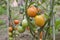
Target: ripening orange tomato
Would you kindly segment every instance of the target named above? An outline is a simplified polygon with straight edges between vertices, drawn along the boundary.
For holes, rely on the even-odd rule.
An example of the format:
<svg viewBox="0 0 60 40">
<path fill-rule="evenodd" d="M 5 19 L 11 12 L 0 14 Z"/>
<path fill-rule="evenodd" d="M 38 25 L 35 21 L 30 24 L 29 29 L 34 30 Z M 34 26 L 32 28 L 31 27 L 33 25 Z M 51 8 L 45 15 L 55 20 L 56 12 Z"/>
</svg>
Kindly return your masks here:
<svg viewBox="0 0 60 40">
<path fill-rule="evenodd" d="M 15 25 L 19 24 L 19 20 L 14 20 L 14 24 L 17 24 Z"/>
<path fill-rule="evenodd" d="M 34 6 L 30 6 L 27 10 L 27 15 L 31 17 L 35 17 L 38 12 L 37 8 Z"/>
<path fill-rule="evenodd" d="M 43 14 L 35 16 L 35 18 L 34 21 L 35 19 L 35 24 L 41 27 L 45 24 L 45 19 Z"/>
<path fill-rule="evenodd" d="M 9 30 L 10 32 L 14 30 L 13 29 L 12 27 L 9 27 Z"/>
</svg>

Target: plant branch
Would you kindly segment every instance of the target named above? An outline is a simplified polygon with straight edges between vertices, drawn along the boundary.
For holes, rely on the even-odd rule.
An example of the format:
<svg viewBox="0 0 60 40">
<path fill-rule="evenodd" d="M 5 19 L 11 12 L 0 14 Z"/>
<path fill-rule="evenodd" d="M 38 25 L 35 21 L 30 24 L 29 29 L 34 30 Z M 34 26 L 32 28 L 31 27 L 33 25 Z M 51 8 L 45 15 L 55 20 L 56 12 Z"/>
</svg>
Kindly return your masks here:
<svg viewBox="0 0 60 40">
<path fill-rule="evenodd" d="M 25 3 L 25 12 L 28 23 L 29 27 L 30 27 L 30 31 L 34 38 L 36 36 L 32 33 L 33 31 L 32 27 L 34 27 L 30 24 L 30 20 L 28 15 L 27 14 L 27 10 L 28 4 L 28 0 L 26 0 Z"/>
<path fill-rule="evenodd" d="M 52 27 L 51 26 L 51 21 L 54 15 L 53 16 L 54 12 L 53 14 L 54 3 L 54 0 L 50 0 L 50 15 L 49 13 L 50 19 L 48 23 L 49 27 L 47 28 L 45 36 L 45 39 L 43 40 L 45 40 L 48 33 L 49 28 L 48 30 L 48 28 Z M 55 38 L 52 39 L 55 40 Z"/>
</svg>

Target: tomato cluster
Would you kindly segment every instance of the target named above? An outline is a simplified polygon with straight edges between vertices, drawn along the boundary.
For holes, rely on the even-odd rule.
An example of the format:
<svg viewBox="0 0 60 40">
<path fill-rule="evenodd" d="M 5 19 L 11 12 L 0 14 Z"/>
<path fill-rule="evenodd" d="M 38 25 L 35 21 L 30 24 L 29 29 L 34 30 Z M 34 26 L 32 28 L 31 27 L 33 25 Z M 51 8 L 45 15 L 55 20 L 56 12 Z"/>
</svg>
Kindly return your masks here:
<svg viewBox="0 0 60 40">
<path fill-rule="evenodd" d="M 41 10 L 40 9 L 35 7 L 36 6 L 31 6 L 27 8 L 27 16 L 28 16 L 32 19 L 30 20 L 31 24 L 33 24 L 33 27 L 32 28 L 35 34 L 39 33 L 38 32 L 37 27 L 34 27 L 35 23 L 37 25 L 35 26 L 43 27 L 45 23 L 45 21 L 44 14 L 37 15 L 39 14 L 37 13 Z M 15 27 L 9 27 L 9 35 L 11 40 L 13 40 L 12 36 L 15 35 L 19 35 L 19 33 L 23 33 L 25 30 L 26 29 L 29 31 L 32 29 L 30 28 L 28 20 L 25 18 L 21 21 L 19 20 L 14 20 L 14 23 Z M 41 31 L 40 36 L 42 39 L 42 33 Z M 20 26 L 20 24 L 21 24 L 21 25 Z M 40 38 L 40 40 L 41 40 L 41 39 Z"/>
<path fill-rule="evenodd" d="M 15 27 L 12 26 L 8 28 L 9 32 L 8 35 L 9 33 L 9 40 L 13 40 L 13 36 L 15 35 L 18 36 L 20 32 L 21 33 L 22 33 L 26 30 L 25 29 L 28 25 L 28 23 L 26 19 L 24 19 L 23 18 L 22 23 L 20 23 L 20 21 L 18 20 L 14 20 L 14 23 Z M 21 25 L 23 26 L 19 25 L 19 24 L 23 24 Z"/>
<path fill-rule="evenodd" d="M 30 17 L 34 17 L 34 20 L 36 24 L 37 25 L 41 27 L 45 24 L 45 19 L 43 14 L 39 15 L 37 15 L 40 10 L 41 9 L 34 7 L 36 6 L 30 6 L 27 10 L 27 15 Z"/>
<path fill-rule="evenodd" d="M 36 24 L 37 27 L 38 25 L 41 29 L 43 27 L 45 23 L 45 19 L 44 14 L 40 14 L 38 15 L 39 12 L 41 12 L 41 9 L 38 8 L 32 5 L 33 6 L 28 7 L 27 11 L 27 15 L 31 18 L 33 19 L 31 20 L 35 22 L 31 24 L 35 24 L 34 25 Z M 32 29 L 34 30 L 35 34 L 35 36 L 38 32 L 37 28 L 33 27 Z M 43 32 L 41 32 L 40 35 L 40 40 L 42 40 Z"/>
</svg>

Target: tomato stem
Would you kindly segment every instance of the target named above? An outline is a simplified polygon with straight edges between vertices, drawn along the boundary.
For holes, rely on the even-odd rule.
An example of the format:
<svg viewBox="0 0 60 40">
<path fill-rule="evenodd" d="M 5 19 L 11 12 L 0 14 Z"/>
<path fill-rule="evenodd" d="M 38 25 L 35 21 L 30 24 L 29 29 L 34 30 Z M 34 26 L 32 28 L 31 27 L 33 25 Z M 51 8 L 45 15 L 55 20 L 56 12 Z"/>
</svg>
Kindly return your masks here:
<svg viewBox="0 0 60 40">
<path fill-rule="evenodd" d="M 50 12 L 49 17 L 50 15 L 50 20 L 48 21 L 48 25 L 45 36 L 44 40 L 46 40 L 47 35 L 50 27 L 51 27 L 51 22 L 54 15 L 53 11 L 54 7 L 54 0 L 50 0 Z M 55 32 L 54 35 L 53 40 L 55 40 Z M 55 29 L 55 28 L 54 27 L 54 29 Z"/>
<path fill-rule="evenodd" d="M 27 10 L 28 4 L 28 0 L 26 0 L 25 3 L 25 12 L 28 23 L 29 27 L 30 27 L 30 31 L 33 37 L 38 38 L 36 37 L 35 37 L 33 28 L 33 24 L 31 24 L 29 16 L 27 14 Z"/>
</svg>

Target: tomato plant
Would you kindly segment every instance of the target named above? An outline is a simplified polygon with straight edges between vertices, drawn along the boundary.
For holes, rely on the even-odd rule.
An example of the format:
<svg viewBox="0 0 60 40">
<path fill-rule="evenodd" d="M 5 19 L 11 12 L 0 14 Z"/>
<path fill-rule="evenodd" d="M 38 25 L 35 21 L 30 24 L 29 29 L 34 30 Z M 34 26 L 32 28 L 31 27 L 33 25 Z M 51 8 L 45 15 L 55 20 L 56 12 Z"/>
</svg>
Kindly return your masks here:
<svg viewBox="0 0 60 40">
<path fill-rule="evenodd" d="M 57 21 L 55 22 L 55 20 L 54 20 L 55 18 L 54 17 L 55 17 L 55 14 L 56 12 L 54 10 L 55 7 L 54 7 L 55 1 L 54 0 L 42 0 L 43 1 L 35 0 L 36 1 L 24 0 L 24 3 L 22 5 L 18 5 L 18 1 L 15 0 L 15 1 L 14 0 L 12 5 L 14 5 L 13 7 L 11 7 L 12 10 L 9 9 L 10 13 L 9 13 L 9 26 L 12 26 L 12 28 L 10 27 L 9 30 L 11 33 L 8 34 L 11 35 L 11 33 L 16 36 L 17 33 L 19 35 L 19 33 L 23 33 L 25 31 L 26 28 L 28 31 L 30 31 L 31 34 L 35 40 L 36 39 L 36 40 L 50 40 L 51 38 L 49 39 L 49 37 L 51 37 L 52 36 L 53 37 L 53 40 L 55 39 L 55 28 L 56 28 L 56 26 L 58 26 L 58 29 L 60 25 L 59 25 L 60 21 Z M 22 17 L 22 20 L 21 19 L 20 20 L 16 20 L 17 17 L 15 19 L 11 17 L 11 15 L 12 13 L 11 12 L 12 12 L 19 17 L 21 16 Z M 18 14 L 22 14 L 22 16 Z M 19 11 L 17 12 L 17 10 Z M 15 5 L 15 4 L 17 4 Z M 23 6 L 21 7 L 21 6 Z M 19 8 L 21 8 L 19 9 Z M 20 11 L 20 10 L 22 10 Z M 13 23 L 13 22 L 15 22 Z M 57 22 L 59 22 L 57 23 Z M 17 25 L 17 24 L 19 24 Z M 55 24 L 57 24 L 55 25 Z M 16 9 L 15 8 L 16 8 Z M 13 15 L 12 15 L 13 16 Z M 14 21 L 13 21 L 14 20 Z M 21 21 L 20 20 L 21 20 Z M 15 25 L 14 24 L 15 24 Z M 12 31 L 12 32 L 11 32 Z M 13 37 L 12 38 L 13 38 Z"/>
<path fill-rule="evenodd" d="M 13 35 L 10 31 L 9 33 L 8 33 L 10 37 Z"/>
</svg>

